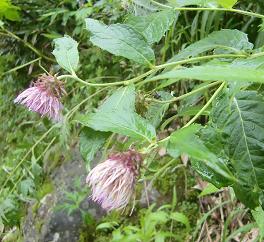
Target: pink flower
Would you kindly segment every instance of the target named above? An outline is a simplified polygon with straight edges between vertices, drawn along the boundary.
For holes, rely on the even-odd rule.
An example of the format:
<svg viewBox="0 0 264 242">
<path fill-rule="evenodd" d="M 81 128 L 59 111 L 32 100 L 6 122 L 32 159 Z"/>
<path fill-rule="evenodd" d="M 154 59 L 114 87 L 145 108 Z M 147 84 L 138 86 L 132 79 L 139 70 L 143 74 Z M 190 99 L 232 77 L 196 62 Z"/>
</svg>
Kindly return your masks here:
<svg viewBox="0 0 264 242">
<path fill-rule="evenodd" d="M 136 152 L 130 149 L 129 151 L 121 153 L 114 154 L 109 156 L 107 160 L 99 164 L 91 170 L 87 177 L 86 181 L 92 189 L 92 200 L 96 202 L 101 205 L 104 210 L 110 211 L 114 209 L 118 210 L 124 208 L 129 202 L 134 192 L 136 182 L 139 171 L 140 164 L 142 160 L 141 156 Z"/>
<path fill-rule="evenodd" d="M 15 103 L 19 103 L 27 107 L 31 111 L 39 113 L 42 117 L 45 116 L 55 121 L 60 121 L 62 118 L 61 110 L 64 108 L 59 99 L 66 93 L 63 87 L 63 83 L 54 77 L 50 75 L 42 74 L 38 79 L 33 85 L 34 86 L 30 87 L 17 96 L 17 97 L 14 101 Z"/>
</svg>

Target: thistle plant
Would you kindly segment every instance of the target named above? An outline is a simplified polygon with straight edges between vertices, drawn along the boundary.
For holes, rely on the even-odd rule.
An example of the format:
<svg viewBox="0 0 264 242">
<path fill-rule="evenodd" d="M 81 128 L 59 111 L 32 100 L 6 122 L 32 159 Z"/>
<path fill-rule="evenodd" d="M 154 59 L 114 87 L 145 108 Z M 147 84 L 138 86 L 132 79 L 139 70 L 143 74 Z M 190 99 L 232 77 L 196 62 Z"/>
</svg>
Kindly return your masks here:
<svg viewBox="0 0 264 242">
<path fill-rule="evenodd" d="M 14 102 L 21 104 L 27 107 L 31 111 L 39 113 L 41 117 L 46 116 L 52 120 L 59 122 L 62 118 L 62 112 L 63 106 L 60 101 L 61 97 L 66 94 L 66 92 L 63 86 L 63 82 L 59 81 L 53 76 L 45 74 L 42 74 L 33 85 L 18 95 Z"/>
</svg>

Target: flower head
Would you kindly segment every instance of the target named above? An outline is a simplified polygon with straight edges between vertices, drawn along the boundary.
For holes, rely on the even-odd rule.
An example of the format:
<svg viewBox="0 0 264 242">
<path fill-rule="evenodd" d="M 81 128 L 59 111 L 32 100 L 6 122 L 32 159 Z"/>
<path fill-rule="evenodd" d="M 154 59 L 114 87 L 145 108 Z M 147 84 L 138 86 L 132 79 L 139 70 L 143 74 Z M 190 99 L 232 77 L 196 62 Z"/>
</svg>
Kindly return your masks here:
<svg viewBox="0 0 264 242">
<path fill-rule="evenodd" d="M 66 93 L 63 86 L 63 83 L 59 81 L 56 77 L 50 75 L 42 74 L 34 84 L 30 87 L 17 96 L 17 97 L 14 101 L 15 103 L 19 103 L 27 107 L 31 111 L 39 113 L 42 117 L 46 116 L 55 121 L 60 121 L 62 117 L 61 112 L 63 106 L 60 101 L 60 98 Z"/>
<path fill-rule="evenodd" d="M 113 154 L 109 156 L 107 160 L 99 164 L 94 168 L 90 172 L 87 177 L 86 182 L 91 186 L 92 192 L 92 200 L 100 204 L 102 208 L 108 211 L 115 209 L 121 209 L 125 207 L 129 202 L 134 192 L 137 177 L 139 173 L 139 169 L 142 158 L 138 152 L 130 150 L 126 152 Z"/>
</svg>

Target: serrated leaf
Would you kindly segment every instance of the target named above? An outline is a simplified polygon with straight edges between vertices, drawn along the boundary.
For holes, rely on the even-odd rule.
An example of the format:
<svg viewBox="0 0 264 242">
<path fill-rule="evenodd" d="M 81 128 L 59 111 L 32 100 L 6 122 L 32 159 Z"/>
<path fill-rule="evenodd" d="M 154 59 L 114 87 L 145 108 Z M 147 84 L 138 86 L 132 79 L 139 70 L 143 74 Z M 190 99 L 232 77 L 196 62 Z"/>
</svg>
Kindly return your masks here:
<svg viewBox="0 0 264 242">
<path fill-rule="evenodd" d="M 146 39 L 149 44 L 152 44 L 156 42 L 159 42 L 169 28 L 173 22 L 178 16 L 178 12 L 176 12 L 172 10 L 166 10 L 154 13 L 144 16 L 129 16 L 125 23 L 133 28 L 143 35 Z"/>
<path fill-rule="evenodd" d="M 87 127 L 83 128 L 80 134 L 80 152 L 82 156 L 85 161 L 86 165 L 89 169 L 90 165 L 90 163 L 93 159 L 96 154 L 96 153 L 102 146 L 106 140 L 109 135 L 108 133 L 96 131 L 91 129 Z"/>
<path fill-rule="evenodd" d="M 225 151 L 230 160 L 237 178 L 239 182 L 234 187 L 236 193 L 242 201 L 248 206 L 253 207 L 257 205 L 260 198 L 263 194 L 264 184 L 264 136 L 262 135 L 264 131 L 263 117 L 264 109 L 264 99 L 254 91 L 242 91 L 234 95 L 230 94 L 230 98 L 227 94 L 219 98 L 215 105 L 212 116 L 212 122 L 221 133 L 225 139 Z"/>
<path fill-rule="evenodd" d="M 79 116 L 77 119 L 78 122 L 95 130 L 102 131 L 108 131 L 121 134 L 126 135 L 133 138 L 141 140 L 146 140 L 150 143 L 156 136 L 155 129 L 149 122 L 138 115 L 135 111 L 135 90 L 133 86 L 126 86 L 128 87 L 121 88 L 116 91 L 98 108 L 97 112 L 91 114 Z"/>
<path fill-rule="evenodd" d="M 200 163 L 212 170 L 219 175 L 223 176 L 222 181 L 224 182 L 228 179 L 230 183 L 234 178 L 224 162 L 223 162 L 213 153 L 206 147 L 196 134 L 200 129 L 200 125 L 190 125 L 189 127 L 183 128 L 172 133 L 170 137 L 169 142 L 167 149 L 168 149 L 168 153 L 173 155 L 177 152 L 181 154 L 188 154 L 192 159 L 200 161 Z M 199 170 L 201 165 L 198 165 Z"/>
<path fill-rule="evenodd" d="M 190 57 L 194 57 L 202 53 L 213 50 L 216 54 L 223 53 L 228 53 L 236 51 L 245 50 L 253 50 L 253 44 L 249 42 L 248 38 L 246 34 L 238 30 L 223 29 L 223 30 L 213 32 L 205 38 L 189 46 L 170 59 L 168 62 L 172 62 L 181 60 Z"/>
<path fill-rule="evenodd" d="M 56 60 L 61 67 L 71 73 L 72 73 L 77 70 L 79 62 L 79 55 L 77 47 L 78 47 L 78 43 L 70 37 L 68 36 L 63 36 L 65 37 L 58 38 L 54 40 L 55 46 L 55 48 L 52 53 L 55 56 Z"/>
<path fill-rule="evenodd" d="M 100 21 L 92 19 L 87 17 L 86 22 L 86 28 L 91 32 L 92 36 L 90 37 L 90 41 L 95 45 L 115 55 L 124 57 L 132 60 L 141 64 L 148 64 L 155 59 L 154 52 L 148 44 L 143 36 L 139 33 L 129 26 L 124 24 L 113 24 L 108 26 L 99 22 Z"/>
<path fill-rule="evenodd" d="M 231 81 L 249 82 L 264 83 L 264 70 L 260 69 L 255 70 L 254 68 L 237 66 L 230 64 L 226 64 L 224 65 L 211 65 L 197 66 L 189 68 L 185 68 L 169 71 L 154 77 L 150 80 L 169 79 L 174 79 L 178 78 L 183 79 L 191 79 L 205 81 L 228 81 L 233 82 Z"/>
<path fill-rule="evenodd" d="M 160 103 L 155 102 L 151 103 L 146 114 L 146 119 L 156 128 L 158 127 L 162 120 L 166 111 L 167 111 L 169 107 L 169 103 Z M 169 100 L 174 97 L 168 93 L 164 91 L 157 92 L 157 93 L 161 98 L 161 100 Z"/>
</svg>

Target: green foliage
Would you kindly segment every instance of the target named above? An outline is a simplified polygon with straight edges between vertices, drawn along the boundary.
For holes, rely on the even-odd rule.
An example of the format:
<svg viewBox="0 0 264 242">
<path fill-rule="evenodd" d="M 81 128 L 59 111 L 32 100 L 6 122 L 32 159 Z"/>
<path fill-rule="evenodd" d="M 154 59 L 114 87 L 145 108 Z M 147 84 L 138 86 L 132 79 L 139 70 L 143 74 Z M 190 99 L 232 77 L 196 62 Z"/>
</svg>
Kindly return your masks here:
<svg viewBox="0 0 264 242">
<path fill-rule="evenodd" d="M 177 238 L 177 236 L 170 232 L 164 231 L 160 228 L 164 227 L 168 222 L 173 220 L 185 225 L 188 231 L 190 228 L 189 221 L 187 217 L 183 214 L 178 212 L 172 212 L 162 209 L 156 210 L 158 211 L 153 211 L 155 205 L 153 205 L 141 215 L 140 220 L 140 226 L 129 225 L 123 228 L 119 228 L 113 231 L 112 235 L 113 235 L 112 241 L 134 241 L 138 240 L 143 241 L 149 241 L 153 240 L 158 241 L 165 241 L 165 239 L 170 237 L 173 238 Z"/>
<path fill-rule="evenodd" d="M 96 20 L 88 18 L 86 21 L 86 27 L 92 34 L 90 41 L 95 45 L 103 49 L 108 51 L 113 54 L 118 56 L 122 56 L 135 61 L 142 64 L 148 64 L 155 59 L 154 53 L 153 51 L 146 41 L 144 37 L 129 26 L 124 24 L 115 24 L 108 26 L 105 25 Z"/>
<path fill-rule="evenodd" d="M 80 134 L 80 152 L 83 158 L 86 163 L 86 167 L 89 168 L 90 168 L 90 163 L 93 159 L 95 155 L 105 142 L 109 135 L 108 133 L 103 132 L 99 132 L 91 129 L 87 127 L 84 127 Z"/>
<path fill-rule="evenodd" d="M 228 53 L 235 53 L 237 52 L 251 50 L 253 47 L 252 43 L 250 43 L 246 34 L 238 30 L 222 29 L 222 30 L 214 32 L 210 34 L 205 38 L 198 41 L 184 49 L 170 59 L 170 62 L 177 61 L 190 57 L 194 57 L 200 54 L 213 50 L 215 54 Z"/>
<path fill-rule="evenodd" d="M 217 1 L 222 7 L 227 8 L 231 8 L 239 1 L 237 0 L 219 0 Z"/>
<path fill-rule="evenodd" d="M 154 102 L 150 104 L 146 114 L 146 119 L 156 128 L 158 127 L 162 120 L 165 114 L 169 107 L 169 104 L 167 103 L 156 103 Z M 156 93 L 160 96 L 161 100 L 165 100 L 164 101 L 172 99 L 172 97 L 169 93 L 162 91 Z"/>
<path fill-rule="evenodd" d="M 264 213 L 263 209 L 261 207 L 257 207 L 256 209 L 251 211 L 252 214 L 258 226 L 260 231 L 260 236 L 262 237 L 259 239 L 263 239 L 264 235 L 264 223 L 263 219 Z"/>
<path fill-rule="evenodd" d="M 241 67 L 230 64 L 222 64 L 218 63 L 217 65 L 207 65 L 181 69 L 170 71 L 152 78 L 152 80 L 169 79 L 181 78 L 182 79 L 192 79 L 206 81 L 220 81 L 220 80 L 233 82 L 237 81 L 244 82 L 251 82 L 262 83 L 264 82 L 263 78 L 264 72 L 263 70 L 256 70 L 252 68 L 246 67 Z"/>
<path fill-rule="evenodd" d="M 13 226 L 19 226 L 27 208 L 23 205 L 34 199 L 39 200 L 54 188 L 47 178 L 56 166 L 71 158 L 69 154 L 78 146 L 88 169 L 95 156 L 98 157 L 104 144 L 103 158 L 116 150 L 123 151 L 132 148 L 141 153 L 144 159 L 136 185 L 135 209 L 132 217 L 113 213 L 98 221 L 99 225 L 90 234 L 98 234 L 96 241 L 108 241 L 112 235 L 112 241 L 183 241 L 198 238 L 203 239 L 204 225 L 213 227 L 217 217 L 214 213 L 220 209 L 224 222 L 223 241 L 234 238 L 244 240 L 242 235 L 258 226 L 263 237 L 262 209 L 264 201 L 263 132 L 263 64 L 263 36 L 257 32 L 262 15 L 254 12 L 260 12 L 264 4 L 260 1 L 253 2 L 230 0 L 172 0 L 159 2 L 150 0 L 106 1 L 46 1 L 42 0 L 25 2 L 4 0 L 0 4 L 0 29 L 1 47 L 0 68 L 1 80 L 0 84 L 1 162 L 0 233 L 10 234 Z M 15 97 L 43 72 L 58 73 L 60 67 L 69 73 L 57 77 L 64 84 L 68 94 L 62 98 L 64 119 L 62 123 L 55 124 L 12 104 Z M 88 188 L 79 182 L 77 192 L 65 192 L 66 202 L 57 207 L 69 213 L 80 211 L 87 227 L 96 222 L 81 207 L 82 200 L 87 199 Z M 251 209 L 256 223 L 252 222 L 252 217 L 249 213 L 239 221 L 247 225 L 236 228 L 230 226 L 234 213 L 227 217 L 223 217 L 237 205 L 235 200 L 222 202 L 229 194 L 223 187 L 232 187 L 238 199 Z M 141 208 L 144 193 L 148 204 L 148 186 L 153 186 L 161 196 L 155 202 L 160 203 L 155 210 L 153 205 L 146 209 Z M 198 180 L 189 167 L 210 183 L 199 195 L 193 188 Z M 170 7 L 191 6 L 177 11 Z M 202 200 L 204 196 L 215 194 L 214 198 Z M 232 204 L 229 210 L 223 212 L 224 206 Z M 201 209 L 201 217 L 198 221 L 199 205 Z M 171 200 L 171 205 L 162 206 Z M 52 53 L 52 39 L 55 47 Z M 237 10 L 231 9 L 237 4 Z M 209 219 L 212 214 L 214 219 Z"/>
<path fill-rule="evenodd" d="M 174 132 L 170 137 L 168 147 L 168 151 L 172 156 L 176 157 L 175 154 L 187 154 L 196 160 L 198 160 L 210 169 L 217 173 L 218 173 L 218 178 L 222 180 L 216 182 L 223 183 L 230 182 L 234 179 L 230 171 L 223 161 L 220 159 L 205 146 L 201 141 L 195 134 L 197 133 L 201 126 L 195 125 L 190 126 Z"/>
<path fill-rule="evenodd" d="M 104 131 L 109 131 L 129 136 L 133 138 L 141 140 L 145 140 L 151 142 L 156 136 L 154 127 L 144 119 L 138 115 L 135 111 L 135 88 L 131 85 L 126 87 L 119 89 L 112 94 L 98 109 L 96 113 L 85 115 L 79 116 L 77 120 L 84 125 L 89 127 L 95 130 Z"/>
<path fill-rule="evenodd" d="M 149 44 L 152 44 L 156 42 L 159 42 L 164 35 L 167 30 L 169 29 L 173 22 L 178 16 L 179 13 L 172 10 L 166 10 L 154 13 L 144 16 L 129 16 L 125 23 L 133 28 L 143 35 Z"/>
<path fill-rule="evenodd" d="M 77 50 L 78 45 L 77 42 L 70 37 L 68 36 L 64 36 L 66 37 L 59 38 L 54 40 L 55 46 L 55 48 L 52 53 L 56 58 L 56 60 L 61 67 L 71 73 L 73 73 L 77 70 L 79 62 L 79 57 L 78 48 Z"/>
<path fill-rule="evenodd" d="M 211 7 L 215 7 L 218 5 L 219 5 L 225 8 L 231 8 L 236 4 L 237 0 L 166 0 L 169 2 L 174 6 L 180 7 L 185 6 L 191 5 L 204 6 Z"/>
<path fill-rule="evenodd" d="M 20 20 L 20 16 L 19 12 L 20 8 L 16 6 L 12 5 L 10 0 L 1 0 L 0 5 L 0 18 L 4 18 L 11 21 L 18 21 Z"/>
<path fill-rule="evenodd" d="M 201 197 L 213 194 L 214 193 L 219 192 L 220 190 L 212 184 L 208 183 L 208 184 L 203 190 L 200 194 L 199 197 Z"/>
<path fill-rule="evenodd" d="M 263 112 L 263 97 L 254 91 L 242 91 L 234 95 L 230 96 L 227 94 L 219 99 L 213 111 L 212 122 L 225 139 L 225 151 L 229 158 L 234 169 L 234 173 L 238 180 L 238 184 L 235 185 L 235 190 L 239 198 L 248 206 L 254 208 L 257 204 L 261 204 L 263 184 L 262 163 L 263 152 L 262 148 L 263 140 L 259 134 L 262 134 L 263 126 L 258 116 Z"/>
<path fill-rule="evenodd" d="M 74 192 L 71 192 L 65 191 L 65 196 L 66 200 L 67 201 L 63 202 L 55 207 L 55 210 L 65 210 L 70 216 L 73 212 L 80 211 L 82 214 L 84 218 L 86 214 L 86 212 L 81 208 L 81 204 L 87 197 L 87 193 L 88 195 L 87 189 L 84 187 L 82 187 L 80 180 L 76 180 L 75 184 L 75 188 L 78 190 Z"/>
</svg>

